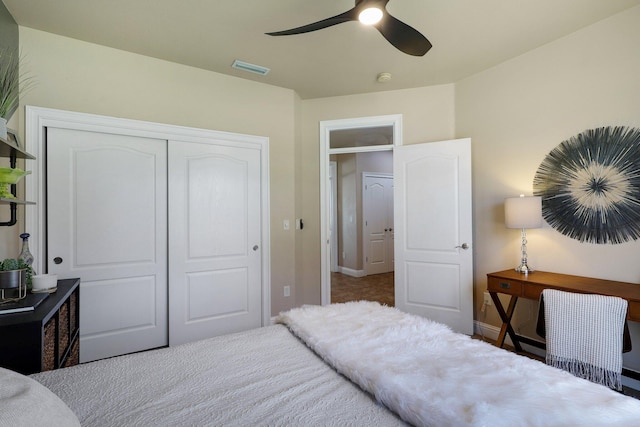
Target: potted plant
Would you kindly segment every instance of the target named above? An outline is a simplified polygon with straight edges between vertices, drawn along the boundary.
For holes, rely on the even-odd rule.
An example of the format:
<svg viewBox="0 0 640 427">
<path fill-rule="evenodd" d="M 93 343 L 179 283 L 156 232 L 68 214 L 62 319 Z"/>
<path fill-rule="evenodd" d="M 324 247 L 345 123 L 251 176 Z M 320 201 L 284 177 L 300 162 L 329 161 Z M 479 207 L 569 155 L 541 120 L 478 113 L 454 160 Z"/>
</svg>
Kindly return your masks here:
<svg viewBox="0 0 640 427">
<path fill-rule="evenodd" d="M 32 272 L 32 268 L 22 260 L 18 259 L 9 258 L 4 260 L 0 264 L 0 289 L 14 289 L 18 290 L 22 285 L 27 289 L 31 283 Z"/>
<path fill-rule="evenodd" d="M 21 62 L 18 53 L 13 49 L 5 48 L 0 50 L 0 136 L 3 140 L 7 140 L 7 129 L 6 124 L 18 107 L 19 101 L 19 94 L 29 88 L 31 83 L 30 78 L 25 78 L 24 75 L 20 75 L 19 66 Z"/>
</svg>

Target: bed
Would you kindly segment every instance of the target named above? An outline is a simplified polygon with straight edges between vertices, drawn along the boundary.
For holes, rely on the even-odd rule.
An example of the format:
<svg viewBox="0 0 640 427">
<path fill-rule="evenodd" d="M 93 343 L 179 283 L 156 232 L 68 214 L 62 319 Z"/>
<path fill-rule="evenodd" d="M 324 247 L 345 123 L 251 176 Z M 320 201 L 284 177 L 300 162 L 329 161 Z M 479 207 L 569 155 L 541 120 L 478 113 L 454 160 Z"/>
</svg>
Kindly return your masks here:
<svg viewBox="0 0 640 427">
<path fill-rule="evenodd" d="M 183 345 L 99 361 L 22 378 L 37 388 L 41 387 L 77 418 L 66 425 L 101 426 L 202 426 L 206 425 L 227 426 L 390 426 L 403 425 L 446 426 L 519 426 L 640 425 L 640 401 L 535 361 L 453 332 L 443 325 L 372 302 L 356 302 L 323 306 L 305 306 L 281 314 L 272 326 Z M 0 426 L 5 415 L 0 411 Z"/>
</svg>

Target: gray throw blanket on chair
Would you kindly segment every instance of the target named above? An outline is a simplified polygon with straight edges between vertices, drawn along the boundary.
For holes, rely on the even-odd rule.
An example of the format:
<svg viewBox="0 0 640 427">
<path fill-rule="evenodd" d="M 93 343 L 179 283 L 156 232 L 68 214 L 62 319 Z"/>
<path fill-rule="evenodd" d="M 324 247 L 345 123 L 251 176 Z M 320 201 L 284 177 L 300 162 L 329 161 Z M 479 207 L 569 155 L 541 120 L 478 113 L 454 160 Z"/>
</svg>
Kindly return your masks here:
<svg viewBox="0 0 640 427">
<path fill-rule="evenodd" d="M 547 348 L 546 359 L 547 364 L 569 372 L 576 376 L 605 385 L 616 390 L 621 390 L 623 334 L 628 301 L 617 297 L 589 294 L 582 294 L 546 289 L 543 292 L 546 329 Z"/>
</svg>

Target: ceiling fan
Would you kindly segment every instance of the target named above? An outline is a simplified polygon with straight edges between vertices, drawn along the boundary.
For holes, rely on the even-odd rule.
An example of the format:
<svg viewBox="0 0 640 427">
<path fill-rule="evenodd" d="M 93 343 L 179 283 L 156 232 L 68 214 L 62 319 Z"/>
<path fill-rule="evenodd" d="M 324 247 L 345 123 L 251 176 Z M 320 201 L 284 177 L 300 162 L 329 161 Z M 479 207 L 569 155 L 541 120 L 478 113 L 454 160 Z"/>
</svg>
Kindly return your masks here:
<svg viewBox="0 0 640 427">
<path fill-rule="evenodd" d="M 299 34 L 318 30 L 349 21 L 359 21 L 364 24 L 373 26 L 395 47 L 405 53 L 415 56 L 423 56 L 432 46 L 425 36 L 410 26 L 395 18 L 386 11 L 386 5 L 390 0 L 356 0 L 355 7 L 341 14 L 313 23 L 287 30 L 267 33 L 267 35 L 278 36 Z"/>
</svg>

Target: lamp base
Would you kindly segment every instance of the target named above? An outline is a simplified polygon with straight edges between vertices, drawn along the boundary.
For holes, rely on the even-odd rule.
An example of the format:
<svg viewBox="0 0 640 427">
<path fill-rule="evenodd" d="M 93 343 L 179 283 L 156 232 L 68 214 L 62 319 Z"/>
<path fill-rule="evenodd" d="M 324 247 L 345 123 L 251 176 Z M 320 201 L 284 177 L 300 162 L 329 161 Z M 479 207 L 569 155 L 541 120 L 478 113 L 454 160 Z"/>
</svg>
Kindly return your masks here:
<svg viewBox="0 0 640 427">
<path fill-rule="evenodd" d="M 523 274 L 533 273 L 534 271 L 534 269 L 523 263 L 524 264 L 522 264 L 515 268 L 515 272 L 516 271 Z"/>
</svg>

